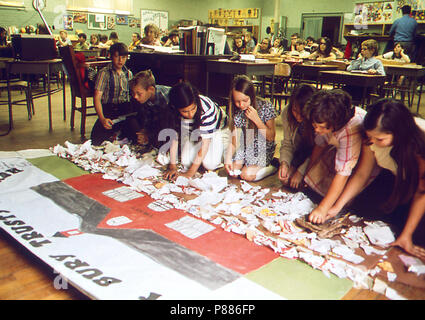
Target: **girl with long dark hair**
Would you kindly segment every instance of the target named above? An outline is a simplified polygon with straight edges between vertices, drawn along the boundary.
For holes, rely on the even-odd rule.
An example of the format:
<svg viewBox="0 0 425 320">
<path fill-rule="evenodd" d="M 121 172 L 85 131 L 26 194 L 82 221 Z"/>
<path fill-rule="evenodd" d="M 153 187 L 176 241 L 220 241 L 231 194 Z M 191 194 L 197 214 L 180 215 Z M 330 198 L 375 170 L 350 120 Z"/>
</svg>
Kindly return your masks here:
<svg viewBox="0 0 425 320">
<path fill-rule="evenodd" d="M 197 89 L 187 82 L 182 82 L 170 88 L 169 95 L 169 107 L 173 110 L 174 114 L 172 128 L 176 135 L 172 136 L 170 151 L 170 162 L 164 176 L 167 179 L 174 180 L 179 174 L 188 178 L 194 177 L 201 165 L 208 170 L 214 170 L 222 166 L 222 161 L 227 139 L 226 129 L 227 125 L 227 116 L 222 109 L 208 97 L 200 95 Z M 178 137 L 180 137 L 181 145 L 181 162 L 186 171 L 183 173 L 177 171 L 177 159 L 179 147 L 179 141 Z"/>
<path fill-rule="evenodd" d="M 314 142 L 313 131 L 310 124 L 303 115 L 303 109 L 307 102 L 315 92 L 316 90 L 313 86 L 306 84 L 302 84 L 295 88 L 291 96 L 288 106 L 283 110 L 281 115 L 283 131 L 283 139 L 281 143 L 280 154 L 280 158 L 279 179 L 284 183 L 294 188 L 298 188 L 304 176 L 308 163 L 309 157 L 313 148 Z"/>
<path fill-rule="evenodd" d="M 423 217 L 425 210 L 425 120 L 413 116 L 408 109 L 400 102 L 389 99 L 382 99 L 368 107 L 368 112 L 364 120 L 364 131 L 367 137 L 367 142 L 363 145 L 361 157 L 355 173 L 350 179 L 344 191 L 335 204 L 328 212 L 328 218 L 334 216 L 340 212 L 345 205 L 358 195 L 365 188 L 375 166 L 388 170 L 394 176 L 392 188 L 386 198 L 382 200 L 378 207 L 371 210 L 387 213 L 391 221 L 395 221 L 397 227 L 401 229 L 396 240 L 392 245 L 399 246 L 411 254 L 425 258 L 425 249 L 413 244 L 413 239 L 425 246 L 425 225 Z M 380 188 L 383 193 L 382 188 L 388 188 L 388 183 L 381 183 Z M 366 189 L 362 198 L 368 199 Z M 373 205 L 373 201 L 368 200 L 369 206 Z M 368 194 L 370 198 L 374 194 Z"/>
<path fill-rule="evenodd" d="M 277 114 L 272 104 L 268 101 L 256 97 L 255 88 L 251 80 L 246 76 L 237 76 L 233 81 L 229 96 L 230 127 L 232 134 L 232 139 L 228 149 L 225 164 L 225 168 L 231 176 L 237 176 L 234 171 L 239 172 L 241 178 L 248 181 L 258 181 L 275 172 L 276 168 L 271 165 L 276 146 L 275 139 L 275 119 Z M 241 134 L 237 135 L 240 128 Z"/>
</svg>

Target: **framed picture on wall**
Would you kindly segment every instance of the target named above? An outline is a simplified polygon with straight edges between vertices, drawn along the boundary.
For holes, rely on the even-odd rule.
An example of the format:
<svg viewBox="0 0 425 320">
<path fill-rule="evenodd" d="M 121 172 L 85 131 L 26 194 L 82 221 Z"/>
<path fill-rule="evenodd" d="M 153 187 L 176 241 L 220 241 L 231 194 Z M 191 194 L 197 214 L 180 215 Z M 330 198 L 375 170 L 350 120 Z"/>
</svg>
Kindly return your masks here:
<svg viewBox="0 0 425 320">
<path fill-rule="evenodd" d="M 116 21 L 115 16 L 111 15 L 107 16 L 107 29 L 110 30 L 115 29 Z"/>
<path fill-rule="evenodd" d="M 106 15 L 102 14 L 88 14 L 88 29 L 95 30 L 107 30 L 107 26 Z"/>
<path fill-rule="evenodd" d="M 70 31 L 68 30 L 73 30 L 73 15 L 71 14 L 67 15 L 64 15 L 63 18 L 63 26 L 64 30 Z"/>
<path fill-rule="evenodd" d="M 128 25 L 128 16 L 126 15 L 117 15 L 116 18 L 116 24 L 119 25 Z"/>
<path fill-rule="evenodd" d="M 134 28 L 140 28 L 140 20 L 139 18 L 129 17 L 128 21 L 129 27 Z"/>
</svg>

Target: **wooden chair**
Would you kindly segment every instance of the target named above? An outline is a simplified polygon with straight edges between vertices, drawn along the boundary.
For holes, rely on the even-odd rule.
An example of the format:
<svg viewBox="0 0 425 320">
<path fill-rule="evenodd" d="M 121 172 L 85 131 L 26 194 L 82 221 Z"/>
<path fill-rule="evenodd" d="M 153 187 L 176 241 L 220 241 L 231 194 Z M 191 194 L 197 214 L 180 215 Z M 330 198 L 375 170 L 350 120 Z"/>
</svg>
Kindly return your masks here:
<svg viewBox="0 0 425 320">
<path fill-rule="evenodd" d="M 94 116 L 98 114 L 94 111 L 89 113 L 88 109 L 94 109 L 94 105 L 87 106 L 87 98 L 93 98 L 94 92 L 86 87 L 84 86 L 81 75 L 80 76 L 79 66 L 76 59 L 74 49 L 70 46 L 59 47 L 60 54 L 62 58 L 67 74 L 69 80 L 71 91 L 71 115 L 70 122 L 71 130 L 74 130 L 75 111 L 81 112 L 81 121 L 80 128 L 81 138 L 85 140 L 85 125 L 87 116 Z M 76 103 L 77 98 L 81 99 L 79 108 Z"/>
<path fill-rule="evenodd" d="M 274 83 L 275 91 L 274 89 L 273 99 L 272 103 L 274 103 L 276 110 L 278 105 L 279 114 L 281 112 L 281 108 L 282 100 L 285 100 L 285 104 L 290 97 L 291 91 L 289 82 L 291 73 L 291 68 L 289 64 L 285 63 L 278 63 L 275 65 L 274 76 Z M 271 98 L 271 87 L 266 95 Z"/>
</svg>

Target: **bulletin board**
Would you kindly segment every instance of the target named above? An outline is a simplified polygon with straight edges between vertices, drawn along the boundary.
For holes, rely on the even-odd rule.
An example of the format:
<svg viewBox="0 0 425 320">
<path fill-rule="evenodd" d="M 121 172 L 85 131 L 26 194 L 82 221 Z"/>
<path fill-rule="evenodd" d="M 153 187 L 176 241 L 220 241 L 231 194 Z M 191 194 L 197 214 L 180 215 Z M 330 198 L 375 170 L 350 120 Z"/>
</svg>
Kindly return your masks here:
<svg viewBox="0 0 425 320">
<path fill-rule="evenodd" d="M 88 29 L 103 30 L 107 30 L 107 20 L 106 15 L 102 14 L 88 14 Z"/>
<path fill-rule="evenodd" d="M 148 24 L 152 23 L 159 27 L 160 31 L 166 31 L 168 28 L 168 13 L 167 11 L 163 11 L 153 10 L 142 9 L 141 12 L 141 33 L 142 35 L 144 31 L 144 27 Z"/>
<path fill-rule="evenodd" d="M 355 19 L 354 17 L 355 22 L 358 21 L 363 21 L 359 24 L 372 23 L 391 23 L 393 19 L 393 14 L 394 6 L 393 2 L 389 1 L 375 1 L 377 2 L 372 2 L 356 3 L 354 9 Z"/>
</svg>

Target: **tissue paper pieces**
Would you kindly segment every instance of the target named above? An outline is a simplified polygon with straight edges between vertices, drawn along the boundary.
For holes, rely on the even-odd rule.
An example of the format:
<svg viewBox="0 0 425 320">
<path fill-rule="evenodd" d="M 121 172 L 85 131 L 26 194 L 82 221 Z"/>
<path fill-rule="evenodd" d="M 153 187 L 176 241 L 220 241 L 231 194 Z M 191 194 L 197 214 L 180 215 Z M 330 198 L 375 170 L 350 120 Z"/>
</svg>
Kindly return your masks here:
<svg viewBox="0 0 425 320">
<path fill-rule="evenodd" d="M 145 193 L 156 199 L 217 225 L 227 231 L 242 235 L 257 244 L 269 247 L 284 257 L 292 259 L 302 259 L 313 267 L 322 270 L 325 274 L 332 273 L 340 277 L 349 278 L 360 288 L 373 288 L 371 277 L 377 274 L 377 269 L 367 270 L 361 265 L 365 255 L 385 256 L 387 244 L 392 242 L 393 236 L 391 231 L 384 223 L 369 223 L 364 227 L 358 226 L 358 218 L 351 216 L 346 219 L 338 219 L 321 226 L 310 224 L 305 218 L 316 206 L 302 193 L 286 193 L 279 190 L 275 193 L 269 189 L 251 185 L 245 181 L 241 181 L 240 187 L 229 183 L 226 177 L 220 177 L 213 171 L 191 179 L 179 176 L 174 184 L 162 179 L 162 166 L 156 160 L 156 153 L 152 152 L 139 157 L 128 145 L 121 146 L 106 142 L 102 147 L 93 147 L 89 140 L 80 146 L 65 142 L 65 147 L 58 145 L 51 149 L 57 155 L 68 159 L 90 172 L 103 173 L 104 179 L 113 179 L 124 183 L 134 190 Z M 339 240 L 331 239 L 338 234 Z M 190 200 L 181 195 L 190 195 Z M 379 250 L 376 246 L 383 247 Z"/>
</svg>

